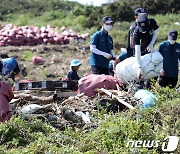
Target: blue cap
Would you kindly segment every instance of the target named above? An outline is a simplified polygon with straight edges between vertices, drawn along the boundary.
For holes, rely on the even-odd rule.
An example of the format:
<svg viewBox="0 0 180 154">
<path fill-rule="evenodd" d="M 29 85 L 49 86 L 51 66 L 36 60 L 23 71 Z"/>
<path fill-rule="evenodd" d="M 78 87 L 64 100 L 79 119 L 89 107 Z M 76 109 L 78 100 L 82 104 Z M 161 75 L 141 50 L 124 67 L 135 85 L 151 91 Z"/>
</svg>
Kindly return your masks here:
<svg viewBox="0 0 180 154">
<path fill-rule="evenodd" d="M 83 63 L 80 63 L 78 59 L 73 59 L 71 62 L 70 66 L 72 67 L 73 66 L 79 66 Z"/>
<path fill-rule="evenodd" d="M 5 76 L 8 74 L 11 74 L 18 64 L 15 58 L 5 58 L 7 59 L 2 59 L 2 65 L 3 63 L 2 71 L 2 75 Z"/>
</svg>

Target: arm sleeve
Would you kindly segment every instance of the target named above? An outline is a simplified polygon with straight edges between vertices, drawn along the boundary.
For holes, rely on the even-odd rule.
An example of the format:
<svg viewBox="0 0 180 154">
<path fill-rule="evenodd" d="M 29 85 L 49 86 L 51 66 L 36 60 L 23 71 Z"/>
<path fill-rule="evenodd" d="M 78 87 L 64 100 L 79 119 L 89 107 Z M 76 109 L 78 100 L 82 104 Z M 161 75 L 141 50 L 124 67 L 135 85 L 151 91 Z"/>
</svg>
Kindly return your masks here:
<svg viewBox="0 0 180 154">
<path fill-rule="evenodd" d="M 141 68 L 141 62 L 142 64 L 141 59 L 141 49 L 140 45 L 135 45 L 135 57 L 137 61 L 139 68 Z"/>
<path fill-rule="evenodd" d="M 96 48 L 96 45 L 92 45 L 91 43 L 90 47 L 90 51 L 98 55 L 104 55 L 104 52 Z"/>
<path fill-rule="evenodd" d="M 156 29 L 153 33 L 152 39 L 150 43 L 151 44 L 153 44 L 153 46 L 157 38 L 158 32 L 159 29 Z"/>
</svg>

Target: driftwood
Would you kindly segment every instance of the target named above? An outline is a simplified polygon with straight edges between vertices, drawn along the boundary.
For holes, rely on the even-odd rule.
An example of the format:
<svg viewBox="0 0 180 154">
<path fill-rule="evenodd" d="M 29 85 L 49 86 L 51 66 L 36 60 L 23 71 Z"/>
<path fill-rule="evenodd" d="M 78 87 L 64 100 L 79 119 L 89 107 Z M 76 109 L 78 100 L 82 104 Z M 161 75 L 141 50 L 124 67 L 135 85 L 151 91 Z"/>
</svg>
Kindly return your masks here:
<svg viewBox="0 0 180 154">
<path fill-rule="evenodd" d="M 131 109 L 135 109 L 135 107 L 134 107 L 128 103 L 123 100 L 119 98 L 115 95 L 110 92 L 110 91 L 103 88 L 99 89 L 95 89 L 96 92 L 100 92 L 101 93 L 102 92 L 106 94 L 112 98 L 113 99 L 119 100 L 117 101 L 119 102 L 127 107 Z"/>
<path fill-rule="evenodd" d="M 31 95 L 33 94 L 26 94 L 20 93 L 22 94 L 16 94 L 15 93 L 14 98 L 21 99 L 29 101 L 35 101 L 36 103 L 45 104 L 51 103 L 55 101 L 57 98 L 57 94 L 52 95 L 47 97 L 43 96 L 42 97 Z"/>
</svg>

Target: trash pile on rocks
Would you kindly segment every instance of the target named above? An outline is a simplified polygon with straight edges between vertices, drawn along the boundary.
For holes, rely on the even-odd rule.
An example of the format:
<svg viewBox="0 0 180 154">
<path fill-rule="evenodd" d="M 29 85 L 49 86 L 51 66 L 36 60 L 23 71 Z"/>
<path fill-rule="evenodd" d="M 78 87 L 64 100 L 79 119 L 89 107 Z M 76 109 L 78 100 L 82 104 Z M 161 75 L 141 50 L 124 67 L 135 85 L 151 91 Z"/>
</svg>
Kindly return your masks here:
<svg viewBox="0 0 180 154">
<path fill-rule="evenodd" d="M 53 28 L 49 25 L 45 26 L 47 27 L 28 26 L 15 26 L 11 24 L 6 24 L 8 25 L 2 25 L 0 31 L 0 46 L 10 46 L 8 45 L 15 46 L 33 46 L 43 44 L 47 44 L 62 45 L 67 44 L 71 41 L 69 40 L 77 40 L 80 42 L 86 39 L 89 35 L 90 34 L 78 34 L 72 30 L 68 30 L 66 27 L 62 27 L 62 33 L 58 32 L 57 28 Z"/>
</svg>

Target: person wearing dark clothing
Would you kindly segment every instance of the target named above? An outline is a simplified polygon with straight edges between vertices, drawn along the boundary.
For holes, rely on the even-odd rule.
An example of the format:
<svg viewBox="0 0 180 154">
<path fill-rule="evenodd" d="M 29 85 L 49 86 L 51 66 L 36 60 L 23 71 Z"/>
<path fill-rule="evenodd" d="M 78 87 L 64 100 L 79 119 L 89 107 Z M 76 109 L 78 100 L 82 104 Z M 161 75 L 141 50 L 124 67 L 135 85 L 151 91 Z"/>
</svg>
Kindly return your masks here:
<svg viewBox="0 0 180 154">
<path fill-rule="evenodd" d="M 134 17 L 135 21 L 131 26 L 128 33 L 128 39 L 126 48 L 127 52 L 127 58 L 133 56 L 134 55 L 134 51 L 133 38 L 135 27 L 136 29 L 138 15 L 143 13 L 143 15 L 144 13 L 147 17 L 148 15 L 145 9 L 143 8 L 137 8 L 134 12 Z"/>
<path fill-rule="evenodd" d="M 71 65 L 70 66 L 71 69 L 68 73 L 67 78 L 68 82 L 70 80 L 79 80 L 80 78 L 78 75 L 77 70 L 78 72 L 79 66 L 82 64 L 78 61 L 80 60 L 75 59 L 71 61 Z"/>
<path fill-rule="evenodd" d="M 91 53 L 90 56 L 90 60 L 91 70 L 93 74 L 104 74 L 109 75 L 109 61 L 113 59 L 113 40 L 111 36 L 109 35 L 109 31 L 110 31 L 114 23 L 114 22 L 110 16 L 106 16 L 101 20 L 102 28 L 100 31 L 95 32 L 91 38 L 90 49 Z"/>
<path fill-rule="evenodd" d="M 154 52 L 154 44 L 156 40 L 159 26 L 157 24 L 155 20 L 151 18 L 150 20 L 147 16 L 147 14 L 139 14 L 137 20 L 137 24 L 134 31 L 134 36 L 133 40 L 135 47 L 135 57 L 137 61 L 139 69 L 138 68 L 137 74 L 137 78 L 141 79 L 141 75 L 142 71 L 141 66 L 141 57 L 149 52 Z"/>
<path fill-rule="evenodd" d="M 7 58 L 0 60 L 0 72 L 2 76 L 7 76 L 13 80 L 15 80 L 15 78 L 20 72 L 19 66 L 15 58 L 11 57 L 13 58 Z"/>
<path fill-rule="evenodd" d="M 178 31 L 176 30 L 170 30 L 168 34 L 168 40 L 163 42 L 159 45 L 159 49 L 158 50 L 161 54 L 163 57 L 163 68 L 160 73 L 160 75 L 158 81 L 159 85 L 163 87 L 170 86 L 168 87 L 173 88 L 176 86 L 178 79 L 178 74 L 179 70 L 178 65 L 178 60 L 180 60 L 180 43 L 176 42 L 178 35 Z"/>
<path fill-rule="evenodd" d="M 134 17 L 135 21 L 130 27 L 128 32 L 128 36 L 126 48 L 126 51 L 121 52 L 117 58 L 114 63 L 114 70 L 116 66 L 119 62 L 120 62 L 127 58 L 132 57 L 134 54 L 134 50 L 133 37 L 134 31 L 137 24 L 138 13 L 139 14 L 143 13 L 147 15 L 148 15 L 145 9 L 143 8 L 137 8 L 134 12 Z"/>
</svg>

